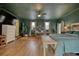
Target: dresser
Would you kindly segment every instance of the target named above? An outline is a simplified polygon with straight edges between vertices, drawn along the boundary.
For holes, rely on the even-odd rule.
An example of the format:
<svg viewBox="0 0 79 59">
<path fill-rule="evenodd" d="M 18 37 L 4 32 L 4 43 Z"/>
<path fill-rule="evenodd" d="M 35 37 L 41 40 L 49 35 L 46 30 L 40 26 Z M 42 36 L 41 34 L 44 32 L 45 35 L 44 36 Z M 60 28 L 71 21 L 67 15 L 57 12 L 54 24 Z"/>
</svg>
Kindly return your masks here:
<svg viewBox="0 0 79 59">
<path fill-rule="evenodd" d="M 15 36 L 16 32 L 15 34 L 16 27 L 13 25 L 2 25 L 2 35 L 6 36 L 5 37 L 6 43 L 10 42 L 14 40 L 15 40 Z"/>
</svg>

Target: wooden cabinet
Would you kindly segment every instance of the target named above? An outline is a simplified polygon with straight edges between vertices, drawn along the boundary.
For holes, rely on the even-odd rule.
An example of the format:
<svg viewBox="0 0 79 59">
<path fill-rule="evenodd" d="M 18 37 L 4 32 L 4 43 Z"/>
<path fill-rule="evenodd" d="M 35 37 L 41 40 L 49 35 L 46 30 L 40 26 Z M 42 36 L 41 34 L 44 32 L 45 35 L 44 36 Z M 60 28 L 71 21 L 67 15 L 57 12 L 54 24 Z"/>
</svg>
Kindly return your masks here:
<svg viewBox="0 0 79 59">
<path fill-rule="evenodd" d="M 2 47 L 6 45 L 6 43 L 5 36 L 1 36 L 0 34 L 0 47 Z"/>
</svg>

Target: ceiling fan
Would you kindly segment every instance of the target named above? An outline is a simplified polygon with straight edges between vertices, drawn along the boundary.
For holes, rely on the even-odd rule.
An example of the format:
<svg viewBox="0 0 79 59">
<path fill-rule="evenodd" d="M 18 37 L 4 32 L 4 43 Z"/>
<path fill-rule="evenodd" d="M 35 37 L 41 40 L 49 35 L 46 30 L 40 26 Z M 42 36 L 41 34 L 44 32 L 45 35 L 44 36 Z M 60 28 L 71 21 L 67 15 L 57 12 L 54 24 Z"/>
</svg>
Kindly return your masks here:
<svg viewBox="0 0 79 59">
<path fill-rule="evenodd" d="M 41 17 L 47 14 L 45 13 L 41 10 L 37 11 L 36 12 L 37 17 Z"/>
<path fill-rule="evenodd" d="M 38 4 L 34 4 L 34 8 L 36 12 L 37 17 L 42 17 L 43 16 L 47 14 L 43 12 L 43 7 L 44 5 L 40 3 L 36 3 Z"/>
</svg>

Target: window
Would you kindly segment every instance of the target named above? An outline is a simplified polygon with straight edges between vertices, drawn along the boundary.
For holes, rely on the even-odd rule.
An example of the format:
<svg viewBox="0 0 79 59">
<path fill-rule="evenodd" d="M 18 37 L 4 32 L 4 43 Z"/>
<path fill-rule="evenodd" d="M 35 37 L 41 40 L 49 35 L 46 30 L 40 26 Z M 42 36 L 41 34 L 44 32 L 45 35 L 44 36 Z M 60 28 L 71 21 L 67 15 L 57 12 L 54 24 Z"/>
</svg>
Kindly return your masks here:
<svg viewBox="0 0 79 59">
<path fill-rule="evenodd" d="M 31 22 L 31 29 L 33 30 L 35 27 L 35 22 Z"/>
<path fill-rule="evenodd" d="M 49 25 L 50 23 L 49 22 L 45 22 L 45 29 L 48 30 L 49 30 Z"/>
<path fill-rule="evenodd" d="M 6 17 L 3 15 L 1 15 L 0 18 L 0 22 L 3 22 L 4 21 Z"/>
</svg>

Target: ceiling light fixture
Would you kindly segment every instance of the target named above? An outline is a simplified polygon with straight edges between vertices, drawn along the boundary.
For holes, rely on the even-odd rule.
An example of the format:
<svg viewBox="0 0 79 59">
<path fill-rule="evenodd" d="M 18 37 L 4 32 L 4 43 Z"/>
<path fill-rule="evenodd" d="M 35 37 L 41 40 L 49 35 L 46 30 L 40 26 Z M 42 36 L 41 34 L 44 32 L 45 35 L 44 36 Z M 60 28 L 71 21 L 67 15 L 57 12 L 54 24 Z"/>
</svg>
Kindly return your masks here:
<svg viewBox="0 0 79 59">
<path fill-rule="evenodd" d="M 39 15 L 38 13 L 37 17 L 41 17 L 40 13 Z"/>
<path fill-rule="evenodd" d="M 35 3 L 37 4 L 34 4 L 34 9 L 38 11 L 42 9 L 43 8 L 43 4 L 39 3 Z"/>
</svg>

